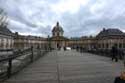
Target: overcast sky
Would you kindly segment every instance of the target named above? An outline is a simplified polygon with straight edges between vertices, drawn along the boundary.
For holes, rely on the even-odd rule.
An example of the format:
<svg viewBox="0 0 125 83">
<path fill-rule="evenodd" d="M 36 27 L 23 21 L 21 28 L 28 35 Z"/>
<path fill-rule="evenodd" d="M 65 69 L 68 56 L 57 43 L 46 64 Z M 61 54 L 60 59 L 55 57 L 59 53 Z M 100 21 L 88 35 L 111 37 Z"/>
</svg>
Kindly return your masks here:
<svg viewBox="0 0 125 83">
<path fill-rule="evenodd" d="M 21 34 L 28 35 L 45 36 L 50 35 L 53 27 L 56 23 L 58 21 L 59 21 L 65 32 L 64 33 L 65 36 L 73 37 L 76 36 L 95 35 L 101 30 L 105 27 L 106 28 L 118 28 L 122 30 L 123 31 L 125 31 L 125 0 L 0 0 L 0 7 L 3 8 L 6 13 L 7 13 L 9 22 L 8 28 L 12 30 L 10 31 L 16 32 L 16 31 L 20 33 Z"/>
</svg>

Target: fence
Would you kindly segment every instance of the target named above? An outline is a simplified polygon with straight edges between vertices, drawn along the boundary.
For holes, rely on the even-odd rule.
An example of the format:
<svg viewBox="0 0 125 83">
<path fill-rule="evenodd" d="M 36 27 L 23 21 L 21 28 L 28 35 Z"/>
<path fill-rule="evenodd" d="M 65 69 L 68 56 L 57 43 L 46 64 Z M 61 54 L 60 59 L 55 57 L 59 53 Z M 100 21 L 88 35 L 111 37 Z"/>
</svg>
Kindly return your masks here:
<svg viewBox="0 0 125 83">
<path fill-rule="evenodd" d="M 9 51 L 14 52 L 7 55 L 9 56 L 2 58 L 4 57 L 0 58 L 0 81 L 2 81 L 11 77 L 11 75 L 15 74 L 16 73 L 22 69 L 29 64 L 36 60 L 40 57 L 44 55 L 48 52 L 47 50 L 35 49 L 31 47 L 32 48 L 28 48 L 23 50 L 16 51 L 8 50 L 0 50 L 2 52 L 8 52 Z"/>
<path fill-rule="evenodd" d="M 80 47 L 76 49 L 77 51 L 82 52 L 87 52 L 98 55 L 104 56 L 111 57 L 112 55 L 111 49 L 95 49 L 87 50 L 81 47 Z M 121 59 L 125 59 L 125 49 L 118 49 L 118 58 Z"/>
</svg>

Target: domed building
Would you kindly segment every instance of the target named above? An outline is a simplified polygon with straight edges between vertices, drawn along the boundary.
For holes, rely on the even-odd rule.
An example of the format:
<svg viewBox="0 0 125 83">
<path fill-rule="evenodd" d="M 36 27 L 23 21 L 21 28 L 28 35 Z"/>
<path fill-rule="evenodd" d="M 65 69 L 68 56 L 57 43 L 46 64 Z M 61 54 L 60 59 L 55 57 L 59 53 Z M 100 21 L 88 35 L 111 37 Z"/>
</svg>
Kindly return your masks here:
<svg viewBox="0 0 125 83">
<path fill-rule="evenodd" d="M 52 33 L 53 37 L 63 37 L 64 30 L 63 29 L 59 24 L 59 22 L 57 22 L 56 27 L 55 25 L 52 31 L 53 35 Z"/>
<path fill-rule="evenodd" d="M 58 21 L 54 27 L 53 26 L 52 32 L 52 36 L 47 38 L 34 36 L 28 36 L 20 35 L 16 33 L 15 34 L 10 31 L 7 27 L 0 26 L 0 48 L 3 49 L 14 48 L 18 49 L 22 49 L 27 48 L 32 46 L 35 47 L 39 47 L 43 49 L 51 49 L 49 48 L 58 49 L 63 49 L 64 47 L 79 48 L 83 48 L 85 50 L 91 50 L 95 49 L 104 50 L 110 50 L 114 44 L 118 46 L 116 47 L 119 49 L 125 49 L 125 33 L 120 30 L 116 28 L 109 28 L 105 29 L 105 28 L 101 31 L 99 33 L 96 37 L 91 37 L 93 36 L 88 37 L 86 36 L 75 38 L 76 37 L 68 38 L 64 37 L 64 33 L 63 26 L 62 28 Z"/>
<path fill-rule="evenodd" d="M 67 43 L 68 38 L 67 38 L 63 36 L 64 32 L 63 28 L 60 26 L 59 22 L 57 22 L 57 24 L 53 27 L 52 32 L 52 37 L 50 39 L 51 43 L 51 47 L 54 49 L 59 49 L 63 48 L 67 46 L 66 41 Z"/>
</svg>

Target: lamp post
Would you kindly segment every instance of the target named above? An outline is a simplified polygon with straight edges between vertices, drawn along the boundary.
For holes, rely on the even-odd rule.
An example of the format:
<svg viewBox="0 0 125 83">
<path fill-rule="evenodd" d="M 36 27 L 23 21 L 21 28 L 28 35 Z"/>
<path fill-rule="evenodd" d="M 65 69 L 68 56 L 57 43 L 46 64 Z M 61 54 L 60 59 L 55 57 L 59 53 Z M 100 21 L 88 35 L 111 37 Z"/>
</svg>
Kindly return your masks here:
<svg viewBox="0 0 125 83">
<path fill-rule="evenodd" d="M 50 36 L 48 34 L 48 47 L 50 51 L 51 49 L 51 45 Z"/>
</svg>

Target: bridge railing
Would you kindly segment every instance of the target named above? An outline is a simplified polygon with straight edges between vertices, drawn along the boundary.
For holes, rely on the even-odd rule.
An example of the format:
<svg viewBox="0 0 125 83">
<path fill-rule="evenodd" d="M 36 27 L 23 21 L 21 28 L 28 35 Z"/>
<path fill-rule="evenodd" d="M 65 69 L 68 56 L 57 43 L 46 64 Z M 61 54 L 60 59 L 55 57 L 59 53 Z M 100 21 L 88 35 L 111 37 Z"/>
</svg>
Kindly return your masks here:
<svg viewBox="0 0 125 83">
<path fill-rule="evenodd" d="M 112 55 L 111 49 L 94 49 L 88 50 L 80 47 L 76 49 L 77 51 L 82 52 L 87 52 L 98 55 L 109 57 L 113 56 Z M 119 59 L 125 59 L 125 49 L 118 49 L 118 51 L 117 55 Z"/>
<path fill-rule="evenodd" d="M 16 51 L 12 51 L 13 53 L 8 54 L 8 56 L 4 58 L 0 58 L 0 81 L 2 81 L 6 79 L 12 77 L 10 76 L 16 73 L 22 69 L 29 64 L 36 60 L 40 57 L 44 55 L 48 52 L 47 50 L 35 49 L 31 47 L 32 48 L 28 48 L 23 50 Z M 2 50 L 2 52 L 5 52 L 9 50 L 7 50 Z"/>
</svg>

